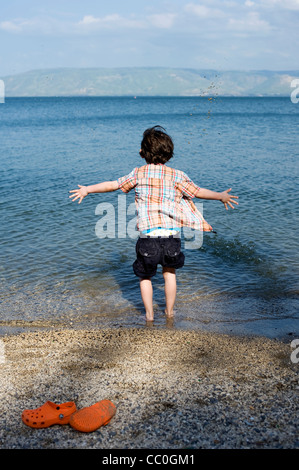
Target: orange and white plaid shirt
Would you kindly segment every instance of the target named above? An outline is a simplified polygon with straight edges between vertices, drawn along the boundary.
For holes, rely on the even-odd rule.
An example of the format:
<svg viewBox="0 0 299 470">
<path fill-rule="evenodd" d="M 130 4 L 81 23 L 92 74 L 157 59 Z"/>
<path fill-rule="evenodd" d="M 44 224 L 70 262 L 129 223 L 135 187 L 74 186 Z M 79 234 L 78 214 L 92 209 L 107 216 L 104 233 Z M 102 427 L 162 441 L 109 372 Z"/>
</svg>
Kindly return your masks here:
<svg viewBox="0 0 299 470">
<path fill-rule="evenodd" d="M 161 164 L 148 164 L 138 168 L 134 168 L 129 174 L 118 179 L 119 187 L 125 194 L 135 188 L 135 200 L 137 208 L 137 229 L 142 232 L 155 228 L 178 229 L 184 226 L 203 231 L 212 231 L 212 227 L 206 222 L 192 200 L 196 195 L 200 188 L 183 172 Z"/>
</svg>

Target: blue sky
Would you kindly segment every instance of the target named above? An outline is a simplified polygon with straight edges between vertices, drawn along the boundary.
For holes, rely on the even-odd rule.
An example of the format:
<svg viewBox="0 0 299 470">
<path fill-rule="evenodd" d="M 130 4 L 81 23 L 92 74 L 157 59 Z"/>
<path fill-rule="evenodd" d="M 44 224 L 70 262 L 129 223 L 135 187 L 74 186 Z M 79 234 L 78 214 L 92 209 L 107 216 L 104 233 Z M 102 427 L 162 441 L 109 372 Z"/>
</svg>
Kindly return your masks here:
<svg viewBox="0 0 299 470">
<path fill-rule="evenodd" d="M 159 0 L 96 0 L 53 0 L 49 1 L 25 0 L 0 0 L 0 77 L 35 69 L 63 67 L 113 67 L 154 66 L 225 70 L 299 70 L 299 65 L 299 0 Z"/>
</svg>

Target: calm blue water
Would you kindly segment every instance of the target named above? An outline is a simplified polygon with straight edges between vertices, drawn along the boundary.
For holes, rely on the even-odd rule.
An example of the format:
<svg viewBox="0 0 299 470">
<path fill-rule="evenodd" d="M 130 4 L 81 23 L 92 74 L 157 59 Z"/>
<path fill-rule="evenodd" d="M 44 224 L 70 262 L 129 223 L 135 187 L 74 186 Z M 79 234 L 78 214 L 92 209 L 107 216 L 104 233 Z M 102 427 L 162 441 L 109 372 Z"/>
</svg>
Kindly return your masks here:
<svg viewBox="0 0 299 470">
<path fill-rule="evenodd" d="M 94 327 L 144 327 L 144 314 L 138 284 L 131 267 L 135 254 L 135 241 L 131 238 L 99 239 L 94 232 L 100 216 L 95 213 L 97 205 L 102 202 L 117 204 L 119 192 L 88 196 L 81 205 L 69 201 L 69 190 L 80 184 L 92 184 L 121 177 L 143 162 L 138 155 L 144 128 L 159 124 L 166 128 L 175 142 L 175 158 L 168 164 L 184 171 L 200 186 L 219 191 L 232 187 L 232 193 L 239 196 L 239 207 L 226 212 L 221 202 L 203 201 L 204 216 L 218 234 L 205 234 L 202 248 L 185 251 L 186 265 L 178 274 L 178 290 L 174 328 L 195 329 L 279 336 L 289 333 L 298 334 L 299 306 L 298 169 L 299 147 L 299 107 L 287 98 L 219 98 L 211 100 L 204 98 L 13 98 L 0 105 L 1 179 L 1 251 L 0 255 L 1 305 L 0 331 L 14 331 L 14 325 L 28 327 L 42 321 L 58 326 L 63 325 Z M 162 275 L 158 275 L 154 281 L 156 327 L 165 327 Z M 127 207 L 134 201 L 134 193 L 126 197 Z"/>
</svg>

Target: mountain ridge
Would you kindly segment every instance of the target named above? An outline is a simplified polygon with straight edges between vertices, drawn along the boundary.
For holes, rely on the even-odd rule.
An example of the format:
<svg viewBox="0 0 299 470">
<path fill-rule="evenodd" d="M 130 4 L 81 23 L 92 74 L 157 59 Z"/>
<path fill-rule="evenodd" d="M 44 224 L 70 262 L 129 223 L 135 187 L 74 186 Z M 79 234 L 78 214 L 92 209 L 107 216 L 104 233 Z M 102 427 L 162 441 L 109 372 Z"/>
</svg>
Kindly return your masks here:
<svg viewBox="0 0 299 470">
<path fill-rule="evenodd" d="M 5 97 L 94 96 L 218 96 L 290 96 L 292 89 L 292 81 L 299 77 L 299 71 L 276 71 L 260 70 L 244 71 L 240 70 L 226 71 L 219 71 L 212 69 L 203 69 L 160 67 L 130 67 L 108 68 L 58 68 L 33 70 L 19 74 L 1 77 L 5 85 Z"/>
</svg>

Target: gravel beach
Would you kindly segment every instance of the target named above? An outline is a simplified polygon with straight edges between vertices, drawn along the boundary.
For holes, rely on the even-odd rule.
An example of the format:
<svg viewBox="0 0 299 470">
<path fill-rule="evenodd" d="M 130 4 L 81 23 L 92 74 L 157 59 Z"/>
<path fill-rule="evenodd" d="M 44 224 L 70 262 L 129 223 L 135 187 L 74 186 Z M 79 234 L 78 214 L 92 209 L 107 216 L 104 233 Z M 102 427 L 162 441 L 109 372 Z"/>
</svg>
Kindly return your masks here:
<svg viewBox="0 0 299 470">
<path fill-rule="evenodd" d="M 3 336 L 0 341 L 0 407 L 0 448 L 5 449 L 260 449 L 299 449 L 298 403 L 299 381 L 299 363 L 291 360 L 291 337 L 287 340 L 276 340 L 260 337 L 247 337 L 193 331 L 147 328 L 127 329 L 126 328 L 85 330 L 67 329 L 47 331 L 41 330 Z M 79 409 L 103 399 L 109 399 L 117 406 L 117 413 L 108 425 L 88 434 L 76 431 L 68 425 L 57 425 L 44 429 L 33 429 L 22 424 L 21 415 L 24 409 L 37 408 L 48 400 L 58 403 L 74 401 Z"/>
</svg>

